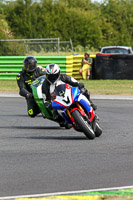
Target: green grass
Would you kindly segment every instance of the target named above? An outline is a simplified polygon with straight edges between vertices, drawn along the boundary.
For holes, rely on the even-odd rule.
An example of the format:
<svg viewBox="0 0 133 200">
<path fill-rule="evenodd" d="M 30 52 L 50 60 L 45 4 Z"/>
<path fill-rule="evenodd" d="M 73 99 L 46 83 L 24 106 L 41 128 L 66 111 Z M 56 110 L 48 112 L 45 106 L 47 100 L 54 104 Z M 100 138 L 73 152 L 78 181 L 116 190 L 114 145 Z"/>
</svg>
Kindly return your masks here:
<svg viewBox="0 0 133 200">
<path fill-rule="evenodd" d="M 87 80 L 81 80 L 79 81 L 84 83 L 86 88 L 90 91 L 91 94 L 112 94 L 129 95 L 133 95 L 133 80 Z M 18 92 L 18 88 L 16 80 L 0 80 L 0 91 Z"/>
<path fill-rule="evenodd" d="M 86 81 L 81 81 L 84 82 L 85 86 L 90 92 L 92 94 L 106 94 L 106 95 L 110 94 L 115 95 L 115 94 L 124 95 L 133 95 L 133 80 L 90 80 Z"/>
<path fill-rule="evenodd" d="M 0 80 L 0 91 L 3 91 L 8 92 L 6 91 L 13 92 L 18 92 L 19 90 L 18 91 L 18 86 L 16 80 Z"/>
</svg>

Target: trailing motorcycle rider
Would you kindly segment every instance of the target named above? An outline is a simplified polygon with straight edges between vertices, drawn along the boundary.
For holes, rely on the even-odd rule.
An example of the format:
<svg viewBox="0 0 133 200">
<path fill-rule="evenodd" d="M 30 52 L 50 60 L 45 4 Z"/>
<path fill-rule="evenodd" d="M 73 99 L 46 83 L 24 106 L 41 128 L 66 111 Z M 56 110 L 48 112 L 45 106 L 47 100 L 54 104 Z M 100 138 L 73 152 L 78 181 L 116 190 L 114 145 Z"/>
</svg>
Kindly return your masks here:
<svg viewBox="0 0 133 200">
<path fill-rule="evenodd" d="M 24 64 L 22 71 L 20 71 L 17 75 L 16 80 L 17 78 L 17 83 L 19 88 L 19 92 L 20 96 L 21 96 L 25 97 L 27 104 L 28 115 L 31 117 L 35 117 L 36 115 L 40 113 L 40 111 L 34 99 L 32 94 L 32 90 L 30 86 L 33 81 L 40 76 L 45 75 L 45 69 L 42 67 L 37 65 L 37 61 L 35 57 L 31 56 L 27 56 L 24 60 L 23 64 Z"/>
<path fill-rule="evenodd" d="M 51 107 L 52 101 L 52 93 L 53 93 L 56 86 L 62 84 L 60 83 L 65 83 L 75 87 L 78 87 L 87 98 L 90 102 L 94 110 L 96 109 L 96 107 L 92 102 L 90 99 L 90 95 L 89 91 L 85 88 L 83 83 L 79 82 L 73 78 L 68 75 L 64 74 L 61 74 L 59 66 L 56 64 L 53 63 L 48 65 L 47 66 L 45 70 L 46 79 L 44 81 L 42 86 L 42 90 L 44 101 L 45 106 L 50 110 L 52 109 L 52 105 Z M 61 118 L 57 113 L 57 111 L 54 112 L 54 117 L 55 121 L 59 122 L 61 126 Z"/>
</svg>

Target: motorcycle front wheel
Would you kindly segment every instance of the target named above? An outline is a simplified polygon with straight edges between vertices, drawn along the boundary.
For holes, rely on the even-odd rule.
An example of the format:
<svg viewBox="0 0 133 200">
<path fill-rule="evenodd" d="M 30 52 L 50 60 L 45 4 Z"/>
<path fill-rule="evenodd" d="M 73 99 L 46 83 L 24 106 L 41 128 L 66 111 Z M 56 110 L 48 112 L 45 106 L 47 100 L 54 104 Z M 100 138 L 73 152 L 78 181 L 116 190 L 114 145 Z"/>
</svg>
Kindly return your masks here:
<svg viewBox="0 0 133 200">
<path fill-rule="evenodd" d="M 91 127 L 88 123 L 83 117 L 79 111 L 78 110 L 74 110 L 71 114 L 74 119 L 74 120 L 76 124 L 79 128 L 86 136 L 88 139 L 94 139 L 95 138 L 95 134 Z"/>
<path fill-rule="evenodd" d="M 102 134 L 102 130 L 98 123 L 99 122 L 96 122 L 95 127 L 95 136 L 98 137 Z"/>
</svg>

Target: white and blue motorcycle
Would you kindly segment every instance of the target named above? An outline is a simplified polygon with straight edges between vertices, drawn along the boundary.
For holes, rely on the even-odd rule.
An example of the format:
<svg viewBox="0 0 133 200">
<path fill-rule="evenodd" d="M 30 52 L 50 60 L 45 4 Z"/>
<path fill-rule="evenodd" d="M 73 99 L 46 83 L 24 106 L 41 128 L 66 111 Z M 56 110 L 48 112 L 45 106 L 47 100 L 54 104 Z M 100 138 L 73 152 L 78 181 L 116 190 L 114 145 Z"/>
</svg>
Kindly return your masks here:
<svg viewBox="0 0 133 200">
<path fill-rule="evenodd" d="M 100 126 L 99 127 L 99 122 L 98 118 L 90 104 L 90 103 L 88 100 L 77 87 L 73 87 L 67 84 L 61 84 L 56 87 L 53 95 L 54 97 L 54 99 L 52 103 L 52 108 L 56 110 L 57 110 L 58 114 L 61 115 L 68 124 L 72 125 L 72 126 L 75 130 L 80 131 L 84 133 L 88 139 L 95 139 L 93 138 L 98 137 L 102 134 L 102 130 Z"/>
<path fill-rule="evenodd" d="M 43 99 L 42 89 L 42 85 L 45 79 L 45 75 L 37 79 L 31 84 L 31 88 L 32 88 L 34 98 L 43 116 L 50 120 L 54 120 L 54 112 L 52 111 L 55 111 L 63 118 L 66 123 L 67 124 L 71 126 L 77 131 L 83 132 L 89 140 L 90 139 L 95 139 L 93 138 L 98 137 L 102 134 L 102 130 L 99 125 L 99 121 L 97 116 L 90 103 L 87 98 L 83 95 L 81 89 L 80 91 L 78 87 L 73 87 L 67 84 L 59 84 L 55 89 L 52 95 L 52 100 L 53 98 L 52 104 L 52 108 L 54 109 L 49 110 L 45 105 Z"/>
</svg>

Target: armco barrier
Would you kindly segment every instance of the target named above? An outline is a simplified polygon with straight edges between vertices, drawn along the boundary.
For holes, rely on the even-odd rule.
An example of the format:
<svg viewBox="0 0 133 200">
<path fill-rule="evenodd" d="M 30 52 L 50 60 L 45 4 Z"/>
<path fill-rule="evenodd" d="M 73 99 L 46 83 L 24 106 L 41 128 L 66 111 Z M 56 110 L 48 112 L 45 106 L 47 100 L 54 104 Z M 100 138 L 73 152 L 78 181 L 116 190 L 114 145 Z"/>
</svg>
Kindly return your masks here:
<svg viewBox="0 0 133 200">
<path fill-rule="evenodd" d="M 71 76 L 76 79 L 82 79 L 81 75 L 79 73 L 79 69 L 81 66 L 81 61 L 83 57 L 83 55 L 74 55 L 70 56 L 35 56 L 39 65 L 43 67 L 45 67 L 49 64 L 51 63 L 55 63 L 59 65 L 61 70 L 61 73 L 64 73 Z M 23 63 L 25 56 L 0 56 L 0 79 L 16 79 L 16 76 L 18 72 L 22 70 L 23 66 Z M 93 58 L 95 58 L 95 54 L 94 56 L 90 56 Z"/>
<path fill-rule="evenodd" d="M 0 56 L 0 79 L 16 79 L 16 76 L 18 72 L 22 70 L 23 66 L 23 63 L 25 56 Z M 52 63 L 56 63 L 60 66 L 61 70 L 62 73 L 66 73 L 66 56 L 36 56 L 37 62 L 38 60 L 38 65 L 43 66 L 41 67 L 45 67 L 49 64 Z"/>
<path fill-rule="evenodd" d="M 81 66 L 81 62 L 84 56 L 85 55 L 74 55 L 72 56 L 67 56 L 66 59 L 66 74 L 70 75 L 71 76 L 76 79 L 82 79 L 82 77 L 79 73 L 79 70 Z M 92 67 L 93 69 L 94 60 L 96 56 L 97 55 L 91 55 L 90 56 L 93 60 Z"/>
</svg>

